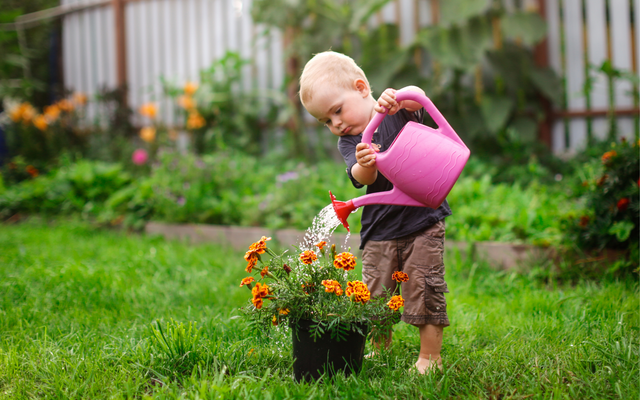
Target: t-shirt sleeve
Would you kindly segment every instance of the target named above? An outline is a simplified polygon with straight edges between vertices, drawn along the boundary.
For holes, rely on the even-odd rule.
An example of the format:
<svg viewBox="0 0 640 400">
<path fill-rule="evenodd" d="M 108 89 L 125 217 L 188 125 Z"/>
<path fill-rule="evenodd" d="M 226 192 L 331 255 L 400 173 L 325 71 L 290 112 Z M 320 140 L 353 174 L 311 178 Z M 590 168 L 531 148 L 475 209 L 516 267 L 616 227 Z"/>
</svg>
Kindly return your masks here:
<svg viewBox="0 0 640 400">
<path fill-rule="evenodd" d="M 351 173 L 351 169 L 357 162 L 355 154 L 355 150 L 357 145 L 360 141 L 360 136 L 341 136 L 338 141 L 338 148 L 344 159 L 346 164 L 346 172 L 355 188 L 361 188 L 364 186 L 355 179 Z"/>
</svg>

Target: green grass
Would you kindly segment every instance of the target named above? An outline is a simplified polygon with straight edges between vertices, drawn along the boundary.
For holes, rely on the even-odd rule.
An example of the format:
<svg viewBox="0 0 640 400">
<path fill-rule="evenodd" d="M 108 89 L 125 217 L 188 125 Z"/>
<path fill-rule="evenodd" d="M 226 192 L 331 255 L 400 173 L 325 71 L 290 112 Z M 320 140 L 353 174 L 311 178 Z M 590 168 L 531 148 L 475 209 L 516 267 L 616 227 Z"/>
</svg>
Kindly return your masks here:
<svg viewBox="0 0 640 400">
<path fill-rule="evenodd" d="M 425 377 L 406 372 L 417 357 L 418 345 L 417 329 L 401 323 L 396 327 L 392 351 L 372 360 L 365 360 L 362 373 L 347 378 L 340 376 L 329 382 L 298 384 L 292 378 L 290 339 L 285 331 L 272 331 L 271 337 L 254 333 L 236 310 L 249 299 L 249 292 L 237 284 L 245 276 L 243 254 L 214 246 L 191 246 L 158 238 L 95 230 L 77 222 L 46 223 L 38 220 L 16 225 L 0 225 L 0 399 L 53 398 L 180 398 L 303 399 L 312 398 L 341 399 L 489 398 L 512 399 L 611 398 L 630 399 L 639 397 L 639 293 L 637 280 L 581 282 L 574 286 L 538 283 L 533 277 L 507 272 L 494 272 L 484 264 L 472 263 L 450 254 L 447 259 L 448 305 L 452 326 L 445 330 L 443 349 L 445 372 Z"/>
</svg>

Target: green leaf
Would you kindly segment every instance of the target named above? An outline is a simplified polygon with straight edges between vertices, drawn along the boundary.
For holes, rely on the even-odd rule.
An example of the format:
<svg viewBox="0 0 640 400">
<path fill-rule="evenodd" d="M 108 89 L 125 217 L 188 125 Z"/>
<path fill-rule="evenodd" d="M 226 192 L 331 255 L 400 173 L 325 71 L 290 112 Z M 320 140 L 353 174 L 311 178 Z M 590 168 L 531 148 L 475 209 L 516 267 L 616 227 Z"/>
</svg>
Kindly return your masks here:
<svg viewBox="0 0 640 400">
<path fill-rule="evenodd" d="M 631 232 L 635 226 L 635 224 L 629 221 L 621 221 L 613 224 L 609 229 L 608 234 L 615 235 L 618 241 L 622 242 L 626 241 L 629 237 Z"/>
<path fill-rule="evenodd" d="M 510 98 L 503 96 L 484 96 L 480 106 L 483 118 L 488 129 L 493 132 L 497 132 L 503 128 L 514 107 L 514 103 Z"/>
<path fill-rule="evenodd" d="M 441 14 L 440 23 L 444 26 L 461 24 L 475 16 L 485 13 L 491 7 L 491 0 L 447 0 L 439 2 Z"/>
<path fill-rule="evenodd" d="M 562 83 L 559 77 L 552 69 L 547 67 L 543 68 L 533 68 L 530 74 L 531 81 L 536 88 L 546 97 L 556 105 L 560 105 L 562 101 Z"/>
<path fill-rule="evenodd" d="M 538 13 L 534 12 L 517 12 L 515 13 L 506 15 L 502 20 L 501 27 L 503 33 L 505 37 L 514 40 L 520 39 L 525 45 L 531 46 L 544 39 L 547 33 L 547 28 L 546 23 Z"/>
</svg>

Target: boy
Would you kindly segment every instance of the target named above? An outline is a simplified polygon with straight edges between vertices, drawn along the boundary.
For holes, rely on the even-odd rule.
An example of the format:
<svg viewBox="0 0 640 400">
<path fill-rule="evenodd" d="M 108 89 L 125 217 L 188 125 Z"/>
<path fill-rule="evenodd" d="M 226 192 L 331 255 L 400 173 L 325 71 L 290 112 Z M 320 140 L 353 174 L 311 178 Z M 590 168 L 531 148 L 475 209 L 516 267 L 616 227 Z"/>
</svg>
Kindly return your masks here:
<svg viewBox="0 0 640 400">
<path fill-rule="evenodd" d="M 444 218 L 452 214 L 446 201 L 437 209 L 389 205 L 365 205 L 362 216 L 361 243 L 363 263 L 363 279 L 374 296 L 383 294 L 384 288 L 394 291 L 396 283 L 391 277 L 394 271 L 403 271 L 409 275 L 409 281 L 402 283 L 402 292 L 405 302 L 402 320 L 419 328 L 420 336 L 420 354 L 415 366 L 420 373 L 428 372 L 434 367 L 441 368 L 441 352 L 443 328 L 449 325 L 444 294 L 448 292 L 444 277 L 443 257 L 445 229 Z M 386 89 L 377 102 L 373 97 L 365 74 L 350 57 L 330 51 L 316 54 L 306 65 L 300 79 L 300 94 L 302 103 L 309 113 L 330 129 L 334 135 L 339 136 L 338 147 L 347 165 L 347 173 L 355 187 L 360 188 L 367 184 L 367 194 L 391 190 L 393 186 L 376 168 L 376 152 L 386 150 L 406 123 L 411 120 L 421 123 L 425 111 L 419 103 L 412 101 L 396 102 L 396 89 Z M 361 142 L 361 135 L 376 112 L 384 112 L 383 107 L 390 110 L 372 137 L 375 149 Z M 421 89 L 411 86 L 400 90 L 412 90 L 425 94 Z M 390 331 L 386 345 L 390 346 L 391 336 Z"/>
</svg>

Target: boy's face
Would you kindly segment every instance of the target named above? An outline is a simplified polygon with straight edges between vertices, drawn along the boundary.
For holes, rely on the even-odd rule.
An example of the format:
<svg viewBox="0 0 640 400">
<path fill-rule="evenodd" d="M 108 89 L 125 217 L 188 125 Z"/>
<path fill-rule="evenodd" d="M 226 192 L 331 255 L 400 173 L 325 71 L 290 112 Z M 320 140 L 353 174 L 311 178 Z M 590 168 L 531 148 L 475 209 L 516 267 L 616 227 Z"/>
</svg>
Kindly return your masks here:
<svg viewBox="0 0 640 400">
<path fill-rule="evenodd" d="M 306 110 L 319 121 L 327 126 L 335 136 L 358 135 L 363 132 L 375 112 L 374 109 L 375 101 L 369 96 L 370 92 L 367 84 L 361 79 L 356 79 L 353 84 L 353 89 L 349 90 L 341 87 L 330 85 L 322 85 L 314 91 L 312 100 L 306 103 Z"/>
</svg>

